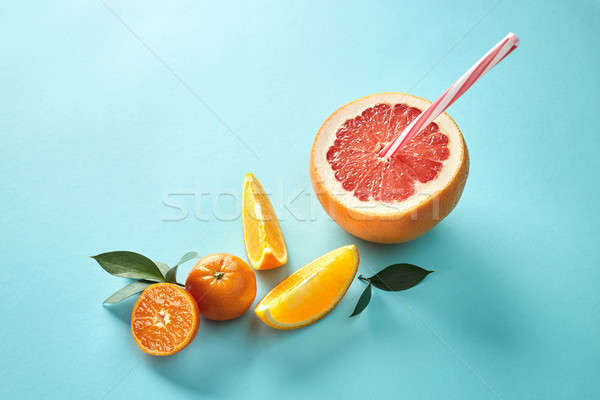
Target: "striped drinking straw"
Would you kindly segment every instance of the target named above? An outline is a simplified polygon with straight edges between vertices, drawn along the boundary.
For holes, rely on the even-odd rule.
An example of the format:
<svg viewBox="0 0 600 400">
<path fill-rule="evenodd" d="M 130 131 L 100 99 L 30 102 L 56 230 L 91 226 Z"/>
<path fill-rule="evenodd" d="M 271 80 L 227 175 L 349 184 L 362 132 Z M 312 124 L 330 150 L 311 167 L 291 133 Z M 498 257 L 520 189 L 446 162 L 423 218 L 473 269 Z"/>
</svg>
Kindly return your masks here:
<svg viewBox="0 0 600 400">
<path fill-rule="evenodd" d="M 434 102 L 426 109 L 401 132 L 394 140 L 389 143 L 378 154 L 388 160 L 397 150 L 400 147 L 430 123 L 432 122 L 466 91 L 471 87 L 474 82 L 491 69 L 519 45 L 519 40 L 517 36 L 510 32 L 465 73 Z"/>
</svg>

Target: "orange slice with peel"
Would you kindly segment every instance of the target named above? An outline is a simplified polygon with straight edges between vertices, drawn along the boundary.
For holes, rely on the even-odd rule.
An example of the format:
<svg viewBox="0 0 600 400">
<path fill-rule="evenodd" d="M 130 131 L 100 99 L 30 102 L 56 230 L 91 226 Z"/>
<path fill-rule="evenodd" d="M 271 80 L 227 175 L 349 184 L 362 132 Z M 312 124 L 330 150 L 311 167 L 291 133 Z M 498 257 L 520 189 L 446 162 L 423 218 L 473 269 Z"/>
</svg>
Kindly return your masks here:
<svg viewBox="0 0 600 400">
<path fill-rule="evenodd" d="M 260 183 L 252 173 L 247 173 L 243 185 L 243 196 L 242 221 L 245 247 L 248 259 L 252 267 L 257 270 L 270 269 L 284 265 L 288 259 L 287 247 L 276 215 L 268 196 Z"/>
<path fill-rule="evenodd" d="M 258 304 L 255 308 L 255 313 L 266 324 L 277 329 L 293 329 L 308 325 L 320 319 L 332 310 L 345 294 L 355 275 L 359 264 L 359 254 L 355 245 L 347 245 L 332 251 L 316 259 L 295 272 L 271 290 Z"/>
<path fill-rule="evenodd" d="M 148 286 L 142 293 L 135 304 L 131 318 L 131 329 L 134 340 L 142 351 L 152 355 L 161 356 L 170 355 L 179 351 L 189 344 L 197 333 L 200 317 L 198 307 L 193 297 L 184 289 L 175 284 L 167 283 L 159 283 Z"/>
</svg>

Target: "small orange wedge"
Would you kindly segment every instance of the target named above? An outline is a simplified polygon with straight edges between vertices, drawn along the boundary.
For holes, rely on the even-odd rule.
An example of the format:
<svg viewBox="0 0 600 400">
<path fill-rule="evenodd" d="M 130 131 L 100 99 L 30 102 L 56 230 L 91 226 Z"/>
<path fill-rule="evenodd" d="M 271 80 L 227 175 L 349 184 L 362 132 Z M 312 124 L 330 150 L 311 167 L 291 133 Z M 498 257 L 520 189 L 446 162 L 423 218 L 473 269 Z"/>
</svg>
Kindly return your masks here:
<svg viewBox="0 0 600 400">
<path fill-rule="evenodd" d="M 245 247 L 248 259 L 252 267 L 257 270 L 270 269 L 284 265 L 288 259 L 286 244 L 274 210 L 268 197 L 261 184 L 251 172 L 245 175 L 243 186 L 243 196 L 242 221 Z"/>
<path fill-rule="evenodd" d="M 356 273 L 359 262 L 359 255 L 355 245 L 347 245 L 332 251 L 320 257 L 298 270 L 276 286 L 255 306 L 255 313 L 266 324 L 277 329 L 293 329 L 308 325 L 320 319 L 332 310 L 345 294 Z"/>
</svg>

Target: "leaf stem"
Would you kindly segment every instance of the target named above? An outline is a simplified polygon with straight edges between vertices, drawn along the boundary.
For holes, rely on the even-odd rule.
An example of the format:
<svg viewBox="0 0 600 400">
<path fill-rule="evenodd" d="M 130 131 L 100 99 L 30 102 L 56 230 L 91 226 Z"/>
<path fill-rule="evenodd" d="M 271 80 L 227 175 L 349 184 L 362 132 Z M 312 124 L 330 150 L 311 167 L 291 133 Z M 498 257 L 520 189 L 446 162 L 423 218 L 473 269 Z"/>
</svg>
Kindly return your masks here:
<svg viewBox="0 0 600 400">
<path fill-rule="evenodd" d="M 358 276 L 358 279 L 366 283 L 370 283 L 370 282 L 369 278 L 364 277 L 362 274 Z"/>
</svg>

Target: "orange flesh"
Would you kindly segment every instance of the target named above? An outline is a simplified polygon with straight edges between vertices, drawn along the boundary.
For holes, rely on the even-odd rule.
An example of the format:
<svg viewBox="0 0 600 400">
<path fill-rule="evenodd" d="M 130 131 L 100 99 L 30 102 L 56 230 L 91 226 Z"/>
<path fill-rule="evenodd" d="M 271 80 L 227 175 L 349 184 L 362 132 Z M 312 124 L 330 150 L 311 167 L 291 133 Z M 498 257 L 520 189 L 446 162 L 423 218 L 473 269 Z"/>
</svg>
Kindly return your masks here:
<svg viewBox="0 0 600 400">
<path fill-rule="evenodd" d="M 243 194 L 243 227 L 244 239 L 247 255 L 251 265 L 256 269 L 267 269 L 279 267 L 287 262 L 287 248 L 275 212 L 269 199 L 262 186 L 252 174 L 247 174 L 244 181 Z"/>
<path fill-rule="evenodd" d="M 326 254 L 313 261 L 291 275 L 273 289 L 260 301 L 255 310 L 258 316 L 266 323 L 276 328 L 287 329 L 303 326 L 320 318 L 329 312 L 344 295 L 356 272 L 358 265 L 358 253 L 354 245 L 342 247 Z M 264 315 L 268 311 L 272 320 Z"/>
<path fill-rule="evenodd" d="M 198 328 L 199 316 L 197 306 L 192 296 L 183 289 L 174 284 L 162 283 L 149 286 L 140 296 L 133 309 L 131 324 L 132 334 L 137 344 L 144 352 L 155 355 L 167 355 L 175 353 L 187 345 L 194 337 Z"/>
<path fill-rule="evenodd" d="M 388 162 L 380 158 L 378 154 L 381 149 L 392 140 L 421 113 L 420 109 L 403 104 L 392 105 L 383 103 L 366 109 L 360 115 L 345 122 L 336 133 L 336 138 L 326 155 L 329 164 L 334 171 L 335 178 L 340 182 L 345 190 L 352 192 L 354 196 L 361 200 L 402 201 L 415 194 L 415 182 L 424 183 L 435 179 L 443 167 L 443 161 L 449 158 L 448 137 L 440 131 L 437 124 L 431 123 L 404 145 Z"/>
</svg>

